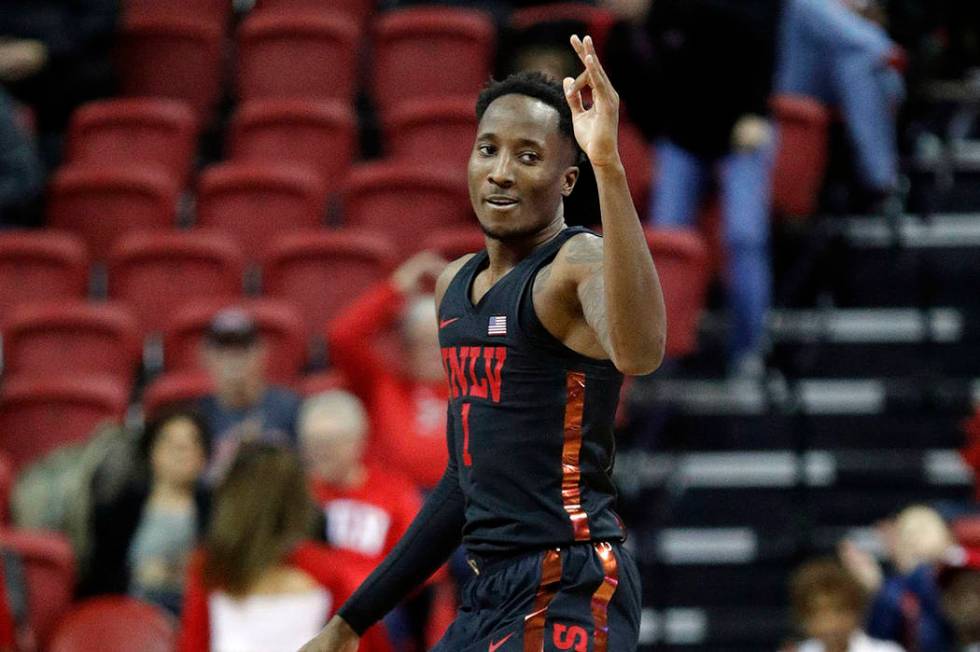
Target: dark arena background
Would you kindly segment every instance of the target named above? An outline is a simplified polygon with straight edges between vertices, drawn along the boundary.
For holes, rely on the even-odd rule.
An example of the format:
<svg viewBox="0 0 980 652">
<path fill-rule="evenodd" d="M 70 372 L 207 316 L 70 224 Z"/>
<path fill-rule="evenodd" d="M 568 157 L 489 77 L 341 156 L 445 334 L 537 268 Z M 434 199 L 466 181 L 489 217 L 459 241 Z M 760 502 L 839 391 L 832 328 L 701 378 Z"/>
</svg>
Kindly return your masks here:
<svg viewBox="0 0 980 652">
<path fill-rule="evenodd" d="M 980 511 L 975 486 L 980 454 L 980 9 L 977 0 L 602 0 L 592 3 L 476 0 L 432 4 L 403 0 L 3 0 L 0 17 L 0 652 L 236 652 L 297 650 L 393 547 L 445 467 L 446 386 L 430 293 L 445 262 L 485 246 L 467 196 L 466 170 L 476 130 L 475 98 L 487 80 L 530 69 L 561 79 L 582 70 L 568 37 L 589 34 L 621 100 L 619 150 L 664 290 L 668 319 L 667 359 L 651 376 L 627 379 L 617 423 L 619 509 L 644 581 L 640 650 L 648 652 L 953 652 L 980 649 Z M 450 623 L 469 569 L 460 554 L 361 641 L 366 652 L 427 651 Z M 600 228 L 595 178 L 587 164 L 564 210 L 568 224 Z"/>
</svg>

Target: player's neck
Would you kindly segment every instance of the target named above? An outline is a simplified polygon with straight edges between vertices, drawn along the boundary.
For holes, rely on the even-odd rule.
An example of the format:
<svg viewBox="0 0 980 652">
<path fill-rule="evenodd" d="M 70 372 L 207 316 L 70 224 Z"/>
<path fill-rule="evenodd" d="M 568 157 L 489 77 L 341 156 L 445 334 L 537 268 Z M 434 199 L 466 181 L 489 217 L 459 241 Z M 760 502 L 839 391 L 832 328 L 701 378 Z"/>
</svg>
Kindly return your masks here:
<svg viewBox="0 0 980 652">
<path fill-rule="evenodd" d="M 488 269 L 492 280 L 498 279 L 505 275 L 539 246 L 551 240 L 566 228 L 563 215 L 559 215 L 543 229 L 525 237 L 503 240 L 487 238 L 486 242 L 488 257 Z"/>
</svg>

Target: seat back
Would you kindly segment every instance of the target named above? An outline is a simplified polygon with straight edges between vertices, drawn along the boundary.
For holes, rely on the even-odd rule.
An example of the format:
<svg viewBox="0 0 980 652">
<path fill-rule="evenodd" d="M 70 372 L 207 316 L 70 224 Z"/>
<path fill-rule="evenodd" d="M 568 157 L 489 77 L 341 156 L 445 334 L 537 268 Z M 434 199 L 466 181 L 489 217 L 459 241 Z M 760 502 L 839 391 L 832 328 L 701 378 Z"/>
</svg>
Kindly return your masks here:
<svg viewBox="0 0 980 652">
<path fill-rule="evenodd" d="M 102 167 L 90 167 L 81 164 L 63 168 L 54 174 L 50 187 L 47 211 L 49 225 L 76 233 L 84 239 L 94 260 L 104 261 L 118 238 L 127 232 L 157 228 L 173 228 L 176 223 L 177 189 L 175 182 L 162 170 L 126 166 Z"/>
<path fill-rule="evenodd" d="M 373 98 L 384 115 L 400 102 L 418 98 L 453 95 L 475 99 L 490 75 L 495 48 L 496 32 L 492 19 L 485 13 L 470 9 L 439 7 L 415 7 L 386 12 L 376 22 L 372 76 Z M 451 65 L 433 65 L 433 62 L 451 62 Z"/>
<path fill-rule="evenodd" d="M 324 101 L 295 99 L 279 100 L 264 99 L 245 102 L 234 117 L 231 128 L 231 156 L 233 160 L 280 164 L 284 163 L 308 166 L 318 173 L 326 191 L 335 191 L 348 173 L 356 151 L 356 119 L 349 103 L 340 101 Z"/>
<path fill-rule="evenodd" d="M 160 332 L 176 309 L 187 302 L 204 298 L 224 298 L 241 296 L 244 262 L 241 251 L 231 238 L 221 233 L 208 232 L 202 229 L 192 232 L 163 231 L 134 233 L 122 239 L 114 249 L 109 261 L 109 297 L 129 306 L 137 316 L 142 334 Z"/>
<path fill-rule="evenodd" d="M 124 19 L 119 38 L 117 61 L 123 95 L 131 97 L 159 97 L 183 100 L 193 107 L 202 126 L 208 124 L 215 106 L 221 95 L 223 28 L 190 12 L 175 15 L 154 12 L 127 15 Z"/>
<path fill-rule="evenodd" d="M 87 600 L 77 605 L 67 613 L 56 629 L 49 647 L 49 652 L 149 652 L 172 652 L 175 642 L 175 629 L 173 619 L 157 607 L 129 597 L 119 596 L 106 596 Z"/>
<path fill-rule="evenodd" d="M 101 422 L 108 421 L 121 422 L 127 406 L 128 390 L 125 385 L 107 377 L 81 377 L 73 374 L 35 378 L 9 377 L 0 390 L 0 447 L 18 470 L 27 464 L 62 445 L 87 441 Z"/>
<path fill-rule="evenodd" d="M 655 262 L 662 287 L 668 317 L 666 350 L 668 357 L 675 358 L 694 352 L 697 347 L 698 323 L 705 307 L 707 288 L 710 278 L 707 247 L 699 235 L 694 230 L 646 229 L 646 238 Z"/>
<path fill-rule="evenodd" d="M 238 92 L 242 101 L 265 98 L 339 99 L 348 102 L 354 100 L 359 32 L 353 19 L 341 13 L 325 11 L 257 11 L 244 20 L 239 33 Z"/>
<path fill-rule="evenodd" d="M 136 98 L 97 101 L 84 105 L 73 114 L 69 128 L 67 160 L 72 163 L 83 163 L 89 167 L 107 165 L 148 165 L 162 168 L 179 184 L 184 184 L 190 173 L 196 146 L 197 126 L 195 115 L 190 106 L 178 100 L 159 98 Z"/>
<path fill-rule="evenodd" d="M 124 307 L 114 305 L 64 301 L 25 304 L 13 311 L 2 324 L 4 371 L 21 377 L 55 375 L 68 369 L 81 375 L 103 375 L 112 377 L 127 385 L 131 382 L 139 362 L 142 348 L 135 317 Z"/>
<path fill-rule="evenodd" d="M 328 321 L 344 307 L 373 285 L 385 277 L 392 269 L 394 248 L 389 239 L 381 235 L 368 233 L 312 231 L 285 235 L 275 241 L 266 256 L 263 265 L 263 290 L 265 295 L 290 301 L 301 310 L 310 336 L 321 333 Z"/>
<path fill-rule="evenodd" d="M 199 187 L 197 207 L 197 224 L 204 228 L 220 230 L 235 238 L 249 260 L 258 260 L 268 244 L 270 228 L 278 232 L 315 228 L 322 223 L 325 205 L 325 192 L 318 176 L 310 168 L 301 167 L 297 168 L 271 163 L 229 163 L 212 166 L 202 174 Z"/>
<path fill-rule="evenodd" d="M 76 567 L 73 552 L 67 539 L 58 533 L 12 529 L 0 529 L 0 545 L 9 549 L 18 555 L 24 564 L 28 594 L 28 618 L 39 644 L 39 649 L 45 649 L 58 621 L 68 609 L 72 600 L 76 575 Z"/>
<path fill-rule="evenodd" d="M 15 306 L 23 302 L 35 301 L 40 297 L 54 300 L 83 298 L 86 294 L 88 281 L 88 257 L 83 241 L 74 234 L 49 230 L 39 231 L 0 231 L 0 315 L 8 315 Z"/>
</svg>

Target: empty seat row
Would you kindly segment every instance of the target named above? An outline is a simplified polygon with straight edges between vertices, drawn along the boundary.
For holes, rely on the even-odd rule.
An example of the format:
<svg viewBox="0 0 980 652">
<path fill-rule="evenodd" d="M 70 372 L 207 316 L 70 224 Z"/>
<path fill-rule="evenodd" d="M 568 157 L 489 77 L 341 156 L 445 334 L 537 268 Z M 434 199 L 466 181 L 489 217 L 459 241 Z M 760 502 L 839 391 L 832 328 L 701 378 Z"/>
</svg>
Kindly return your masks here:
<svg viewBox="0 0 980 652">
<path fill-rule="evenodd" d="M 238 99 L 281 98 L 334 99 L 352 103 L 357 87 L 362 26 L 347 13 L 330 9 L 302 7 L 279 8 L 270 2 L 251 13 L 239 27 L 236 83 Z M 461 95 L 474 98 L 489 77 L 496 39 L 494 23 L 487 14 L 473 9 L 420 7 L 388 12 L 376 20 L 372 48 L 371 94 L 383 113 L 405 100 L 444 95 Z M 126 14 L 121 31 L 119 61 L 123 93 L 132 97 L 167 97 L 187 101 L 206 122 L 221 95 L 223 63 L 223 27 L 189 12 L 134 11 Z M 453 66 L 432 64 L 441 61 L 453 61 Z"/>
</svg>

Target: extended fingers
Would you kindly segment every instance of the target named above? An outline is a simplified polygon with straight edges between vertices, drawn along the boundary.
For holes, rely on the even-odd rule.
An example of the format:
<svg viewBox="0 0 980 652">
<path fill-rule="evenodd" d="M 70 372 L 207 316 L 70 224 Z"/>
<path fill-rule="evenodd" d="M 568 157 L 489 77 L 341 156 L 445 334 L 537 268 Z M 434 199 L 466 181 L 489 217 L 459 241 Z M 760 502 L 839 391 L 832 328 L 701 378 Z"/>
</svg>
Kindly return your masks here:
<svg viewBox="0 0 980 652">
<path fill-rule="evenodd" d="M 576 81 L 569 77 L 564 79 L 564 86 L 566 98 L 574 115 L 585 111 L 583 100 L 580 91 L 582 87 L 576 85 Z"/>
</svg>

